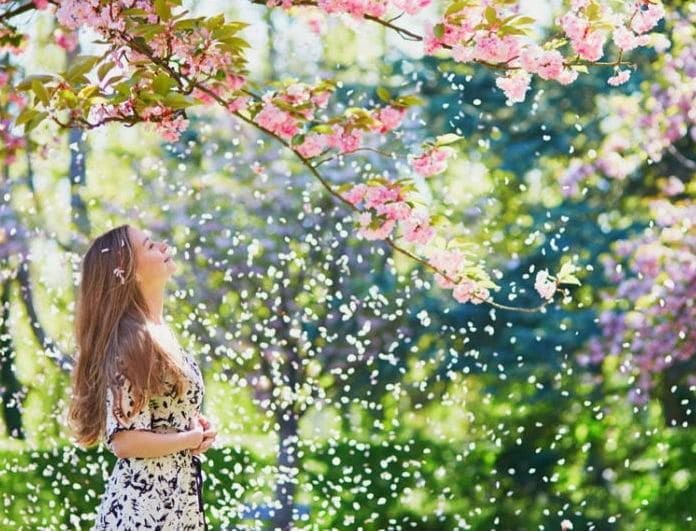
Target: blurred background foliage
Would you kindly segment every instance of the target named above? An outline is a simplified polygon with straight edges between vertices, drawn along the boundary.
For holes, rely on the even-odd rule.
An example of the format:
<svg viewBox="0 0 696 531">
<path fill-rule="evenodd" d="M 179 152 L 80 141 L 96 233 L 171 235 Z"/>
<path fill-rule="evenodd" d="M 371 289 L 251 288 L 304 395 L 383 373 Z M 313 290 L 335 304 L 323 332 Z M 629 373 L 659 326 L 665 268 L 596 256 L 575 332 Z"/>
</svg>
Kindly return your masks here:
<svg viewBox="0 0 696 531">
<path fill-rule="evenodd" d="M 602 262 L 616 253 L 616 241 L 638 237 L 653 224 L 648 202 L 658 197 L 689 203 L 694 197 L 694 135 L 686 133 L 673 141 L 676 152 L 656 161 L 643 160 L 623 178 L 612 178 L 595 169 L 583 177 L 576 194 L 563 193 L 563 180 L 574 159 L 590 161 L 607 137 L 606 123 L 622 119 L 611 97 L 644 98 L 652 83 L 665 84 L 662 53 L 633 54 L 636 70 L 629 84 L 609 91 L 605 72 L 594 71 L 569 87 L 538 83 L 524 104 L 506 106 L 490 72 L 435 58 L 418 59 L 411 46 L 382 28 L 326 21 L 328 37 L 314 35 L 307 24 L 282 12 L 241 5 L 227 12 L 268 32 L 251 30 L 253 76 L 262 79 L 334 77 L 342 82 L 334 101 L 339 107 L 375 99 L 378 85 L 400 94 L 417 92 L 425 104 L 410 112 L 400 139 L 380 139 L 381 151 L 403 153 L 426 139 L 449 132 L 460 134 L 458 158 L 444 175 L 431 179 L 432 209 L 446 214 L 501 280 L 497 300 L 532 306 L 538 301 L 532 287 L 535 270 L 554 269 L 562 256 L 576 256 L 583 268 L 572 298 L 534 314 L 501 311 L 482 306 L 460 305 L 433 285 L 427 272 L 390 254 L 389 247 L 356 239 L 348 212 L 337 207 L 284 151 L 216 111 L 192 113 L 190 130 L 175 144 L 165 144 L 144 128 L 107 127 L 86 133 L 37 129 L 28 155 L 3 169 L 0 226 L 3 312 L 0 327 L 2 410 L 0 417 L 0 528 L 5 529 L 88 529 L 114 458 L 101 447 L 85 451 L 72 445 L 63 420 L 70 389 L 69 360 L 75 354 L 72 326 L 79 261 L 90 239 L 109 227 L 129 221 L 174 244 L 180 269 L 171 287 L 166 311 L 183 344 L 200 359 L 206 383 L 205 412 L 219 428 L 219 444 L 204 457 L 205 497 L 211 527 L 224 529 L 271 526 L 270 508 L 292 509 L 279 487 L 291 486 L 297 527 L 324 529 L 559 529 L 565 519 L 577 529 L 694 529 L 694 428 L 690 422 L 670 423 L 660 393 L 639 404 L 629 398 L 634 382 L 615 354 L 587 364 L 588 342 L 607 333 L 598 322 L 603 311 L 625 305 Z M 408 166 L 399 158 L 368 154 L 327 162 L 326 172 L 335 184 L 382 173 L 403 174 Z M 70 60 L 51 40 L 52 20 L 37 13 L 32 21 L 37 38 L 19 66 L 29 72 Z M 674 2 L 662 31 L 670 36 L 677 18 L 693 20 L 694 5 Z M 685 183 L 680 196 L 665 196 L 660 183 L 671 176 Z M 681 387 L 681 405 L 693 401 L 693 386 Z M 293 455 L 298 468 L 286 473 Z"/>
</svg>

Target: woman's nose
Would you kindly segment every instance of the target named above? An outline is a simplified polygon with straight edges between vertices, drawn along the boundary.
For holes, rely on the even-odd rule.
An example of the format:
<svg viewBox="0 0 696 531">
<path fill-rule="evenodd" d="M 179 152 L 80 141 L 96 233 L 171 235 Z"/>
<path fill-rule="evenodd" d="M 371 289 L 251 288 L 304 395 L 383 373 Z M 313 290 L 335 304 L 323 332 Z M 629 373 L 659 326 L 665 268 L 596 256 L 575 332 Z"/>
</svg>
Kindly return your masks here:
<svg viewBox="0 0 696 531">
<path fill-rule="evenodd" d="M 169 248 L 169 246 L 167 242 L 166 241 L 162 241 L 160 245 L 160 248 L 161 252 L 166 252 Z"/>
</svg>

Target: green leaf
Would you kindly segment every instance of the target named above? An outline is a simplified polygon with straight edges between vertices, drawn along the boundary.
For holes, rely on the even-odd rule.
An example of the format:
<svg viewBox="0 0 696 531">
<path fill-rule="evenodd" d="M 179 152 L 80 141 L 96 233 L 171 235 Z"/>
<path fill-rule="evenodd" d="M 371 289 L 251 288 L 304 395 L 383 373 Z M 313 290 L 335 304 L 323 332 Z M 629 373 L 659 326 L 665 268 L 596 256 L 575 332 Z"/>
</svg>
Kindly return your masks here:
<svg viewBox="0 0 696 531">
<path fill-rule="evenodd" d="M 562 284 L 566 284 L 581 285 L 581 282 L 573 275 L 568 275 L 561 279 L 559 277 L 559 283 Z"/>
<path fill-rule="evenodd" d="M 536 22 L 536 18 L 525 16 L 523 16 L 516 19 L 515 22 L 516 25 L 527 25 L 532 24 Z"/>
<path fill-rule="evenodd" d="M 70 90 L 66 89 L 61 89 L 63 90 L 59 90 L 57 94 L 62 104 L 72 109 L 76 108 L 78 104 L 78 100 L 76 95 Z"/>
<path fill-rule="evenodd" d="M 48 112 L 39 112 L 31 117 L 25 125 L 25 134 L 29 133 L 29 132 L 35 128 L 48 116 Z"/>
<path fill-rule="evenodd" d="M 310 130 L 311 132 L 323 134 L 331 134 L 333 133 L 333 129 L 328 125 L 324 124 L 318 124 L 320 125 L 313 126 Z"/>
<path fill-rule="evenodd" d="M 204 23 L 207 28 L 212 31 L 219 27 L 223 25 L 225 21 L 225 18 L 223 14 L 218 14 L 218 15 L 208 18 Z"/>
<path fill-rule="evenodd" d="M 381 100 L 385 102 L 390 102 L 391 98 L 389 91 L 383 87 L 379 86 L 381 87 L 377 87 L 376 91 L 377 95 Z"/>
<path fill-rule="evenodd" d="M 43 83 L 37 79 L 33 79 L 31 83 L 32 90 L 41 103 L 46 107 L 48 107 L 50 100 L 50 96 Z"/>
<path fill-rule="evenodd" d="M 459 12 L 467 6 L 467 2 L 463 1 L 456 1 L 450 4 L 450 5 L 445 12 L 445 17 L 452 15 Z"/>
<path fill-rule="evenodd" d="M 440 39 L 444 36 L 445 29 L 443 23 L 438 23 L 440 24 L 436 24 L 433 28 L 433 34 L 435 38 Z"/>
<path fill-rule="evenodd" d="M 54 77 L 49 75 L 32 75 L 24 78 L 24 80 L 16 85 L 15 88 L 20 91 L 27 91 L 32 89 L 32 83 L 36 80 L 44 84 L 54 80 Z"/>
<path fill-rule="evenodd" d="M 414 95 L 405 95 L 397 97 L 394 101 L 393 104 L 398 107 L 410 107 L 416 105 L 424 105 L 424 101 Z"/>
<path fill-rule="evenodd" d="M 178 31 L 186 31 L 193 30 L 199 27 L 202 20 L 205 20 L 201 17 L 196 18 L 191 18 L 180 20 L 175 23 L 173 27 L 175 32 Z"/>
<path fill-rule="evenodd" d="M 446 225 L 450 225 L 453 223 L 447 217 L 442 215 L 443 214 L 435 214 L 431 216 L 430 217 L 430 224 L 434 227 L 442 226 Z"/>
<path fill-rule="evenodd" d="M 435 144 L 438 146 L 442 146 L 456 142 L 465 139 L 458 135 L 450 133 L 450 134 L 441 135 L 436 138 Z"/>
<path fill-rule="evenodd" d="M 496 10 L 493 7 L 489 6 L 484 10 L 484 15 L 488 24 L 492 26 L 497 24 L 500 22 L 499 21 Z"/>
<path fill-rule="evenodd" d="M 111 71 L 115 65 L 115 61 L 109 61 L 104 63 L 99 67 L 97 71 L 98 78 L 101 82 L 110 70 Z"/>
<path fill-rule="evenodd" d="M 476 243 L 471 241 L 470 238 L 463 236 L 456 236 L 449 240 L 449 246 L 459 248 L 468 248 L 476 246 Z"/>
<path fill-rule="evenodd" d="M 131 8 L 121 11 L 119 15 L 120 16 L 126 17 L 137 16 L 148 16 L 149 14 L 146 10 L 139 8 Z"/>
<path fill-rule="evenodd" d="M 152 87 L 155 93 L 165 96 L 171 89 L 177 85 L 176 81 L 164 72 L 160 72 L 153 78 L 152 83 Z"/>
<path fill-rule="evenodd" d="M 576 272 L 577 268 L 572 262 L 568 261 L 562 265 L 557 275 L 558 281 L 561 284 L 568 284 L 581 285 L 581 283 L 577 277 L 572 273 Z"/>
<path fill-rule="evenodd" d="M 172 15 L 168 0 L 155 0 L 154 4 L 155 12 L 160 19 L 164 21 L 168 21 Z"/>
<path fill-rule="evenodd" d="M 40 112 L 31 107 L 27 106 L 28 107 L 24 107 L 15 120 L 15 125 L 19 126 L 27 122 Z"/>
<path fill-rule="evenodd" d="M 147 40 L 157 34 L 164 32 L 165 28 L 162 24 L 145 24 L 136 26 L 129 31 L 134 35 L 143 37 Z"/>
<path fill-rule="evenodd" d="M 75 57 L 71 63 L 67 71 L 64 75 L 64 77 L 68 83 L 73 84 L 81 80 L 86 73 L 92 70 L 96 63 L 103 58 L 100 56 L 88 56 L 84 55 Z"/>
<path fill-rule="evenodd" d="M 88 85 L 84 87 L 78 92 L 77 98 L 85 100 L 91 97 L 95 92 L 99 90 L 99 87 L 95 85 Z"/>
<path fill-rule="evenodd" d="M 162 101 L 165 105 L 175 110 L 184 109 L 195 105 L 195 101 L 179 93 L 174 92 L 170 92 Z"/>
<path fill-rule="evenodd" d="M 229 51 L 236 52 L 240 52 L 246 48 L 250 48 L 250 44 L 245 40 L 241 38 L 237 37 L 228 37 L 223 40 L 221 40 L 218 46 L 222 49 Z"/>
<path fill-rule="evenodd" d="M 588 19 L 592 22 L 599 20 L 601 17 L 601 7 L 597 2 L 593 1 L 585 8 L 584 12 Z"/>
</svg>

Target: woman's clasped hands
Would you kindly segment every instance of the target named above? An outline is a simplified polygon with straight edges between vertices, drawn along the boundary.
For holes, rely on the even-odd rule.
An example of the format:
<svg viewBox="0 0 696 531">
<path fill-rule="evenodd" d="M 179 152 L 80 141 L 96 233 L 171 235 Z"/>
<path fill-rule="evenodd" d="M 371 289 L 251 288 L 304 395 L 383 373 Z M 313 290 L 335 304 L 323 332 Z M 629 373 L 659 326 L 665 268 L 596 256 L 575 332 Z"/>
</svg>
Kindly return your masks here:
<svg viewBox="0 0 696 531">
<path fill-rule="evenodd" d="M 213 427 L 211 422 L 207 418 L 200 414 L 192 421 L 191 431 L 202 431 L 202 440 L 198 446 L 190 450 L 191 455 L 197 455 L 204 452 L 212 446 L 217 435 L 217 431 Z"/>
</svg>

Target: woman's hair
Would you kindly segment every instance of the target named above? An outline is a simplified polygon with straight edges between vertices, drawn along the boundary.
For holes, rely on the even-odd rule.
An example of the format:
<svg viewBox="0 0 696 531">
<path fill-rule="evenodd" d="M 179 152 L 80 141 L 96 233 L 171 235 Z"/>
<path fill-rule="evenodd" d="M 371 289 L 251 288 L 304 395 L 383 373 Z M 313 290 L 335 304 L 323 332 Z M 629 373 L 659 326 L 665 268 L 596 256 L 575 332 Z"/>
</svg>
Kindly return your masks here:
<svg viewBox="0 0 696 531">
<path fill-rule="evenodd" d="M 83 260 L 76 319 L 77 360 L 72 376 L 73 393 L 68 415 L 69 422 L 79 444 L 88 447 L 102 440 L 106 422 L 106 391 L 111 387 L 115 406 L 121 405 L 120 384 L 124 376 L 130 383 L 135 402 L 130 411 L 140 411 L 152 395 L 173 391 L 180 396 L 187 384 L 181 369 L 164 350 L 155 343 L 147 329 L 148 308 L 135 279 L 135 257 L 133 245 L 128 236 L 128 225 L 123 225 L 113 229 L 96 238 L 88 250 Z"/>
</svg>

